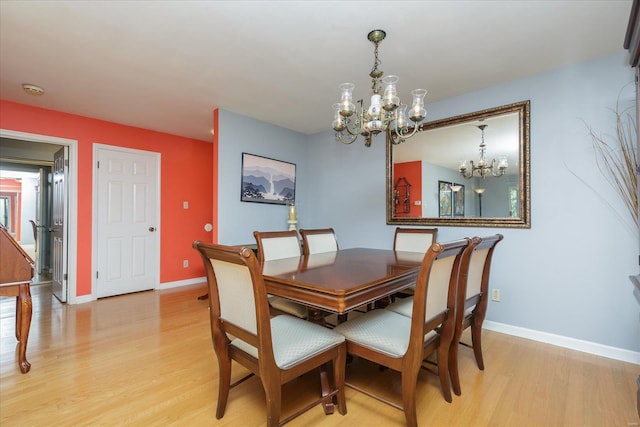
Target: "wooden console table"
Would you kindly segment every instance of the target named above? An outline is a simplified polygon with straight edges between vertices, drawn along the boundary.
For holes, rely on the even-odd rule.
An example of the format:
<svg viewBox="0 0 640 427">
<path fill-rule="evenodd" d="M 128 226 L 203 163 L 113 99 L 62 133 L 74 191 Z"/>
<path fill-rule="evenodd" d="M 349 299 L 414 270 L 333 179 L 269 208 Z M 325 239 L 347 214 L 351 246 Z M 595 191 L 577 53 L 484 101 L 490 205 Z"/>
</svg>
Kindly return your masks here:
<svg viewBox="0 0 640 427">
<path fill-rule="evenodd" d="M 26 350 L 32 314 L 32 302 L 30 292 L 30 286 L 34 273 L 33 266 L 34 262 L 9 233 L 7 229 L 0 226 L 0 280 L 0 296 L 16 296 L 16 318 L 15 335 L 19 343 L 18 356 L 18 363 L 22 373 L 28 373 L 31 366 L 26 357 Z"/>
</svg>

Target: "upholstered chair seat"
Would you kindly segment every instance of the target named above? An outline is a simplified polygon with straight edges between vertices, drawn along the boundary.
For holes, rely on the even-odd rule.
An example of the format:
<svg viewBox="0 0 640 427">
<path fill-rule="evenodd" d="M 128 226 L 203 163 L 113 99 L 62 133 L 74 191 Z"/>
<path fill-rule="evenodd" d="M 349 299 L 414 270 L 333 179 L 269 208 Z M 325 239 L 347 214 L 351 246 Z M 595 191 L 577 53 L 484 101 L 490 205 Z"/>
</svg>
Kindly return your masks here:
<svg viewBox="0 0 640 427">
<path fill-rule="evenodd" d="M 385 310 L 394 312 L 410 318 L 412 314 L 413 304 L 413 295 L 405 298 L 397 298 L 393 303 L 388 305 Z"/>
<path fill-rule="evenodd" d="M 277 366 L 281 369 L 287 369 L 345 341 L 344 336 L 305 320 L 286 315 L 279 315 L 271 319 L 271 329 L 274 359 Z M 231 341 L 231 345 L 243 350 L 257 359 L 259 357 L 257 348 L 237 338 Z"/>
</svg>

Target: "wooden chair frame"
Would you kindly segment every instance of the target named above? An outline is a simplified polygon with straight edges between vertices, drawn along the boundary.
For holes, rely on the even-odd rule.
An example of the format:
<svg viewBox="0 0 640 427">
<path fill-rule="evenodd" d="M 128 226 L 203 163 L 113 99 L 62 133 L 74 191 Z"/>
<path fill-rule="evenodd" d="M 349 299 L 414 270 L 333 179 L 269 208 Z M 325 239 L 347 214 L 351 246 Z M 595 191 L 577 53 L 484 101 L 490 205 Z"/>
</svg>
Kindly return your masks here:
<svg viewBox="0 0 640 427">
<path fill-rule="evenodd" d="M 421 369 L 423 360 L 437 350 L 438 364 L 438 373 L 444 398 L 448 403 L 452 400 L 448 367 L 449 349 L 455 330 L 454 319 L 458 272 L 461 266 L 464 251 L 470 247 L 470 238 L 444 243 L 433 243 L 425 255 L 418 275 L 414 301 L 423 301 L 413 305 L 408 349 L 403 357 L 393 357 L 350 340 L 347 333 L 347 352 L 351 355 L 358 356 L 401 373 L 403 406 L 400 406 L 381 397 L 348 383 L 347 386 L 405 412 L 407 426 L 417 426 L 416 401 L 417 376 Z M 429 319 L 425 319 L 430 274 L 435 261 L 447 257 L 455 257 L 449 278 L 447 296 L 447 308 Z M 433 330 L 438 332 L 425 341 L 425 335 Z"/>
<path fill-rule="evenodd" d="M 493 253 L 497 244 L 503 239 L 503 235 L 497 233 L 496 235 L 482 238 L 478 237 L 472 238 L 475 243 L 473 249 L 464 255 L 470 258 L 465 260 L 466 270 L 460 272 L 457 294 L 455 321 L 455 331 L 449 355 L 449 368 L 453 391 L 457 395 L 461 395 L 461 390 L 458 365 L 458 352 L 459 344 L 470 346 L 460 341 L 464 329 L 471 327 L 472 348 L 479 369 L 484 370 L 481 341 L 482 325 L 486 315 L 488 301 L 490 272 Z M 480 292 L 473 295 L 467 295 L 469 272 L 472 267 L 474 255 L 484 254 L 483 250 L 487 250 L 482 269 L 482 273 L 478 277 L 481 281 L 479 286 Z M 474 307 L 470 314 L 466 311 Z"/>
<path fill-rule="evenodd" d="M 267 426 L 282 425 L 306 411 L 328 399 L 336 395 L 338 411 L 342 414 L 346 414 L 346 402 L 344 388 L 344 383 L 346 356 L 346 346 L 343 342 L 296 364 L 287 369 L 280 369 L 276 364 L 272 345 L 271 324 L 266 290 L 260 266 L 253 252 L 247 247 L 235 247 L 211 244 L 195 241 L 192 246 L 200 253 L 206 272 L 209 294 L 209 306 L 211 333 L 219 368 L 219 386 L 216 418 L 220 420 L 224 415 L 230 389 L 242 382 L 250 376 L 255 375 L 259 376 L 265 392 L 267 405 Z M 256 309 L 257 334 L 220 317 L 221 311 L 218 286 L 212 260 L 218 260 L 247 267 L 251 278 Z M 281 398 L 281 389 L 283 384 L 328 362 L 333 362 L 333 373 L 334 389 L 326 396 L 321 397 L 284 420 L 280 422 Z M 233 359 L 253 373 L 231 385 L 231 363 Z M 258 359 L 230 343 L 229 334 L 258 349 Z"/>
</svg>

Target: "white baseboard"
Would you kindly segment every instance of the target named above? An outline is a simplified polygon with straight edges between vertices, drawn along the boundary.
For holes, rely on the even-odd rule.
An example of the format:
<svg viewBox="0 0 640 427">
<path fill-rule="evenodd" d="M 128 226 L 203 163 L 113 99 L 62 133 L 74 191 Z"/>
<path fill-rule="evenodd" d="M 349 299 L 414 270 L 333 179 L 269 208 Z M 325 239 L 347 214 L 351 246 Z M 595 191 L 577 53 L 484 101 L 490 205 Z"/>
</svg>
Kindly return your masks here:
<svg viewBox="0 0 640 427">
<path fill-rule="evenodd" d="M 78 296 L 71 298 L 70 296 L 67 302 L 71 305 L 76 304 L 81 304 L 93 301 L 97 299 L 91 294 L 88 295 Z"/>
<path fill-rule="evenodd" d="M 167 282 L 161 283 L 157 290 L 173 288 L 203 283 L 206 284 L 206 277 L 202 277 L 198 278 L 194 278 L 171 282 Z"/>
<path fill-rule="evenodd" d="M 613 347 L 591 342 L 544 332 L 529 329 L 496 322 L 484 320 L 483 324 L 483 328 L 494 331 L 554 345 L 596 355 L 613 359 L 640 365 L 640 352 L 636 352 L 629 350 Z"/>
</svg>

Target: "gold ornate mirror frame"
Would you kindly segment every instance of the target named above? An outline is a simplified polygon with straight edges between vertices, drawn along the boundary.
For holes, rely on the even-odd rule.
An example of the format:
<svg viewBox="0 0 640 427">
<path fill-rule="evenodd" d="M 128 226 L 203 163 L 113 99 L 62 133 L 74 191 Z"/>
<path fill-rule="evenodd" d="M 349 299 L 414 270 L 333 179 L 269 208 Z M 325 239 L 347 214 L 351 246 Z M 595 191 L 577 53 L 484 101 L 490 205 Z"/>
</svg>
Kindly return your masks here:
<svg viewBox="0 0 640 427">
<path fill-rule="evenodd" d="M 513 138 L 517 132 L 518 151 L 509 162 L 509 167 L 517 173 L 517 194 L 513 188 L 514 203 L 517 203 L 517 215 L 508 214 L 503 217 L 490 217 L 473 215 L 457 216 L 420 216 L 412 214 L 397 213 L 394 183 L 394 148 L 400 147 L 387 140 L 386 151 L 387 158 L 386 173 L 387 224 L 392 225 L 483 227 L 514 228 L 531 228 L 530 207 L 530 100 L 520 102 L 425 123 L 419 127 L 419 132 L 425 132 L 424 137 L 419 143 L 429 143 L 429 131 L 445 132 L 456 127 L 472 127 L 477 128 L 480 123 L 487 124 L 490 129 L 492 121 L 511 116 L 517 116 L 517 125 L 513 125 Z M 499 180 L 505 177 L 472 178 L 475 181 L 464 179 L 458 171 L 450 168 L 448 176 L 457 175 L 456 184 L 466 184 L 468 194 L 472 194 L 475 188 L 487 180 Z M 429 193 L 422 194 L 433 194 L 438 185 L 438 180 L 422 183 Z M 416 161 L 420 161 L 421 168 L 429 167 L 429 159 L 416 157 Z M 416 198 L 415 205 L 422 205 L 422 197 L 412 190 L 412 199 Z M 476 158 L 480 139 L 479 132 L 477 139 L 471 148 Z M 424 203 L 443 203 L 439 200 L 431 197 Z M 482 216 L 482 195 L 479 195 L 480 212 Z M 458 154 L 463 159 L 468 159 L 468 153 Z M 486 143 L 491 149 L 491 142 Z M 423 205 L 418 210 L 423 212 Z M 504 203 L 508 203 L 506 195 Z M 514 183 L 516 176 L 512 176 Z"/>
</svg>

